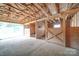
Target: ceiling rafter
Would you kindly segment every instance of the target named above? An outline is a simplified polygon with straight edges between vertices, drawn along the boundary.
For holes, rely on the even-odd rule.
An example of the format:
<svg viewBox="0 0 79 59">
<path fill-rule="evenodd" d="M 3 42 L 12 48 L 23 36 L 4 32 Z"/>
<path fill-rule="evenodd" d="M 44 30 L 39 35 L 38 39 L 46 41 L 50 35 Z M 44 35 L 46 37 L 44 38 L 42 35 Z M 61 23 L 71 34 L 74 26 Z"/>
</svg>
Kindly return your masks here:
<svg viewBox="0 0 79 59">
<path fill-rule="evenodd" d="M 22 10 L 22 9 L 19 4 L 15 3 L 15 4 L 17 7 L 18 8 Z"/>
<path fill-rule="evenodd" d="M 19 3 L 19 4 L 16 4 L 16 3 L 15 4 L 9 4 L 7 3 L 7 4 L 5 4 L 3 3 L 4 5 L 8 7 L 6 8 L 6 12 L 8 12 L 8 13 L 12 13 L 13 15 L 15 15 L 15 20 L 12 20 L 12 21 L 14 21 L 14 22 L 19 22 L 19 23 L 26 23 L 26 22 L 31 22 L 31 21 L 37 20 L 41 18 L 41 19 L 44 18 L 49 20 L 52 19 L 54 21 L 55 18 L 61 17 L 61 18 L 64 17 L 68 15 L 68 16 L 74 15 L 76 13 L 79 11 L 79 4 L 71 4 L 71 7 L 65 10 L 65 11 L 62 11 L 60 12 L 60 10 L 59 9 L 60 7 L 58 3 L 55 4 L 55 8 L 56 8 L 58 14 L 55 15 L 50 15 L 50 12 L 49 12 L 50 11 L 46 4 L 39 4 L 39 3 L 37 4 L 35 3 L 34 5 L 33 3 L 27 4 L 26 3 Z M 19 18 L 18 19 L 16 18 L 16 15 L 19 15 Z M 9 17 L 10 17 L 10 14 L 9 14 Z M 22 19 L 21 16 L 22 16 Z M 4 14 L 4 15 L 6 15 Z M 45 17 L 45 16 L 47 16 Z M 15 20 L 17 20 L 15 21 Z M 5 9 L 4 9 L 5 10 Z M 10 20 L 11 21 L 11 20 Z M 27 20 L 28 20 L 28 21 Z"/>
<path fill-rule="evenodd" d="M 38 19 L 37 15 L 41 16 L 39 15 L 40 14 L 35 12 L 37 11 L 33 8 L 34 6 L 35 5 L 31 5 L 21 4 L 27 8 L 25 9 L 29 9 L 27 10 L 29 11 L 33 14 L 31 15 L 35 17 L 35 21 L 37 19 Z M 34 20 L 34 19 L 32 19 L 30 20 Z M 27 6 L 28 7 L 26 7 L 26 6 Z"/>
<path fill-rule="evenodd" d="M 40 9 L 43 14 L 47 17 L 49 16 L 45 10 L 38 4 L 33 4 L 39 9 Z"/>
<path fill-rule="evenodd" d="M 29 16 L 35 18 L 32 16 L 30 16 L 32 15 L 28 13 L 23 10 L 21 10 L 15 7 L 10 4 L 4 4 L 6 5 L 18 10 L 19 11 L 21 11 L 25 16 Z"/>
<path fill-rule="evenodd" d="M 70 15 L 75 13 L 79 11 L 79 7 L 75 8 L 74 7 L 70 9 L 60 13 L 62 16 Z"/>
<path fill-rule="evenodd" d="M 60 4 L 59 3 L 55 3 L 55 8 L 58 14 L 59 12 L 60 14 Z"/>
<path fill-rule="evenodd" d="M 33 7 L 35 6 L 31 5 L 21 4 L 24 6 L 25 6 L 27 10 L 31 12 L 32 16 L 36 17 L 36 13 L 37 14 L 35 9 Z M 28 7 L 26 7 L 26 6 L 27 6 Z M 38 12 L 38 14 L 39 14 L 39 13 Z"/>
<path fill-rule="evenodd" d="M 14 11 L 10 9 L 11 10 L 7 9 L 6 10 L 11 13 L 15 13 L 15 14 L 24 16 L 25 15 L 19 12 Z M 9 6 L 9 8 L 10 8 L 10 7 Z"/>
<path fill-rule="evenodd" d="M 27 10 L 30 11 L 30 13 L 32 14 L 32 16 L 36 17 L 37 14 L 39 14 L 39 12 L 37 13 L 36 9 L 34 9 L 34 5 L 33 4 L 27 5 L 26 4 L 21 4 L 26 7 Z M 27 7 L 26 6 L 27 6 Z"/>
<path fill-rule="evenodd" d="M 11 11 L 9 10 L 8 10 L 9 12 Z M 11 8 L 11 7 L 10 6 L 10 8 Z M 22 20 L 23 20 L 23 19 L 22 18 Z"/>
</svg>

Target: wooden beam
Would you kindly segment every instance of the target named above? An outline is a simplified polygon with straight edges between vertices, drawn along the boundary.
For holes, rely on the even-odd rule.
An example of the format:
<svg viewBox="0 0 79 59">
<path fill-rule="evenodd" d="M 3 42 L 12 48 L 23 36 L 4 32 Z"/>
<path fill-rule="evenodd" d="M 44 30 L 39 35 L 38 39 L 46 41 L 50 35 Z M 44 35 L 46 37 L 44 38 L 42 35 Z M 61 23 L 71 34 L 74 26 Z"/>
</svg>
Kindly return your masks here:
<svg viewBox="0 0 79 59">
<path fill-rule="evenodd" d="M 43 18 L 41 19 L 36 20 L 23 24 L 25 25 L 29 25 L 29 24 L 38 22 L 43 21 L 48 18 Z"/>
<path fill-rule="evenodd" d="M 65 44 L 66 38 L 66 21 L 67 17 L 63 17 L 63 20 L 61 22 L 61 26 L 63 33 L 64 45 L 65 46 L 66 46 L 66 42 Z"/>
<path fill-rule="evenodd" d="M 22 8 L 25 8 L 19 4 L 21 3 L 16 4 L 18 3 L 13 4 L 17 7 L 17 8 L 22 10 Z"/>
<path fill-rule="evenodd" d="M 50 16 L 46 13 L 47 12 L 43 10 L 45 9 L 41 9 L 43 8 L 39 5 L 38 4 L 34 4 L 37 8 L 41 10 L 43 14 L 47 17 Z"/>
<path fill-rule="evenodd" d="M 66 32 L 66 36 L 65 39 L 66 37 L 65 42 L 66 47 L 71 47 L 71 33 L 70 28 L 71 30 L 70 23 L 70 18 L 68 19 L 67 17 L 66 24 L 66 30 L 65 28 Z"/>
<path fill-rule="evenodd" d="M 4 4 L 11 7 L 17 10 L 22 12 L 25 16 L 27 16 L 34 17 L 30 15 L 32 14 L 26 12 L 23 10 L 21 10 L 15 7 L 10 4 Z"/>
<path fill-rule="evenodd" d="M 33 7 L 35 5 L 27 5 L 24 3 L 22 3 L 21 6 L 22 7 L 23 5 L 25 8 L 26 13 L 28 9 L 29 13 L 30 14 L 32 14 L 30 15 L 34 17 L 37 18 L 36 15 L 40 13 L 36 13 Z M 21 8 L 19 9 L 23 10 Z M 17 5 L 19 6 L 18 3 Z M 27 10 L 26 11 L 26 9 L 27 9 Z M 39 16 L 40 16 L 40 15 L 39 14 Z M 26 16 L 26 18 L 27 18 L 27 17 Z M 32 17 L 31 16 L 31 18 L 32 18 Z"/>
<path fill-rule="evenodd" d="M 45 23 L 45 40 L 49 39 L 48 38 L 48 23 L 46 18 Z"/>
<path fill-rule="evenodd" d="M 30 12 L 32 15 L 33 16 L 37 18 L 38 18 L 37 15 L 38 14 L 40 16 L 38 8 L 35 7 L 34 4 L 27 5 L 23 3 L 22 5 L 25 6 L 25 10 L 26 8 L 29 12 L 30 10 Z M 26 7 L 26 6 L 27 6 L 28 7 Z"/>
<path fill-rule="evenodd" d="M 25 12 L 24 11 L 19 9 L 15 7 L 10 4 L 4 4 L 6 5 L 18 10 L 19 11 L 23 12 L 25 15 Z"/>
<path fill-rule="evenodd" d="M 24 23 L 20 23 L 16 21 L 8 20 L 9 21 L 5 20 L 0 20 L 2 22 L 6 22 L 15 23 L 22 24 Z"/>
<path fill-rule="evenodd" d="M 8 12 L 18 14 L 16 15 L 20 15 L 24 16 L 25 15 L 19 12 L 17 12 L 11 9 L 11 7 L 7 7 L 10 9 L 5 8 Z"/>
<path fill-rule="evenodd" d="M 64 12 L 64 14 L 62 14 L 62 16 L 58 15 L 57 16 L 49 16 L 49 17 L 47 17 L 37 20 L 37 21 L 42 21 L 43 19 L 47 19 L 48 18 L 48 19 L 51 19 L 53 21 L 55 18 L 57 18 L 57 17 L 62 17 L 63 18 L 63 17 L 68 16 L 68 17 L 73 14 L 79 11 L 79 8 L 68 10 L 68 11 Z M 35 21 L 29 22 L 25 24 L 33 23 L 33 22 L 36 22 L 36 20 Z M 67 14 L 67 13 L 69 13 Z M 73 12 L 72 11 L 73 11 Z M 72 12 L 72 13 L 71 12 Z M 65 14 L 65 15 L 64 15 Z M 69 15 L 68 14 L 69 14 Z M 63 16 L 63 17 L 62 16 Z"/>
<path fill-rule="evenodd" d="M 69 15 L 69 16 L 73 14 L 78 12 L 79 10 L 79 6 L 78 8 L 70 9 L 60 13 L 61 17 L 63 17 Z"/>
<path fill-rule="evenodd" d="M 38 24 L 36 19 L 35 26 L 35 38 L 38 39 Z"/>
<path fill-rule="evenodd" d="M 48 28 L 48 30 L 53 36 L 49 38 L 48 39 L 48 40 L 54 38 L 55 37 L 59 39 L 59 40 L 63 42 L 62 38 L 61 38 L 57 36 L 63 33 L 62 30 L 57 33 L 54 33 L 53 29 L 52 28 Z"/>
<path fill-rule="evenodd" d="M 59 3 L 55 3 L 55 8 L 58 14 L 59 12 L 60 14 L 60 4 Z"/>
<path fill-rule="evenodd" d="M 70 20 L 67 20 L 67 16 L 62 18 L 64 19 L 61 21 L 61 22 L 63 34 L 64 43 L 66 47 L 71 47 L 71 43 L 70 36 Z"/>
</svg>

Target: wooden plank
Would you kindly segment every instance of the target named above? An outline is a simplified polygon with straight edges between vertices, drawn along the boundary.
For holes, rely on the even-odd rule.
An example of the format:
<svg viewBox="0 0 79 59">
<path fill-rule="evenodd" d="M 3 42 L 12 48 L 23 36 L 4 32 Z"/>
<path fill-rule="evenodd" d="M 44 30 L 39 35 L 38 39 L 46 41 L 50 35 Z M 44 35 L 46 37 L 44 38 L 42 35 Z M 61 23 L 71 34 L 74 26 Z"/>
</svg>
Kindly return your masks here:
<svg viewBox="0 0 79 59">
<path fill-rule="evenodd" d="M 48 23 L 46 18 L 45 23 L 45 40 L 49 39 L 48 38 Z"/>
</svg>

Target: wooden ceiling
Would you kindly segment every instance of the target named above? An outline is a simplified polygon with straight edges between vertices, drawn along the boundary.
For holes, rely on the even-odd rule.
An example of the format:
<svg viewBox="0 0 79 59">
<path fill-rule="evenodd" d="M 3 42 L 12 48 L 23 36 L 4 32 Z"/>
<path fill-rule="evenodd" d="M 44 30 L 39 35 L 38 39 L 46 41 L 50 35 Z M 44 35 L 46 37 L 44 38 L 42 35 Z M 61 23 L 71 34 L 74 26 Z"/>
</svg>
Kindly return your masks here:
<svg viewBox="0 0 79 59">
<path fill-rule="evenodd" d="M 0 4 L 0 21 L 6 21 L 18 23 L 23 24 L 36 20 L 39 20 L 45 18 L 57 16 L 56 17 L 58 16 L 59 17 L 63 16 L 62 17 L 66 15 L 70 15 L 75 13 L 79 11 L 79 4 L 75 3 L 77 4 L 72 3 L 68 4 L 70 3 L 59 4 L 61 3 L 36 3 L 38 4 L 34 3 L 5 3 L 7 4 L 4 3 Z"/>
</svg>

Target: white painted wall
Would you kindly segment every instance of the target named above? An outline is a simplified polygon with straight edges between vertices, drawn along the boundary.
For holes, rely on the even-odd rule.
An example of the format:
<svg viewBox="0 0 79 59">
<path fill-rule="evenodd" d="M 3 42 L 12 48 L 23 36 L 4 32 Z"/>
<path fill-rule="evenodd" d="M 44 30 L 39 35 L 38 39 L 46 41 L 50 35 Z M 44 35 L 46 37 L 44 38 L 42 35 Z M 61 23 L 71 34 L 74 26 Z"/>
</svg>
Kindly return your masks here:
<svg viewBox="0 0 79 59">
<path fill-rule="evenodd" d="M 79 27 L 79 12 L 77 13 L 76 13 L 72 19 L 71 24 L 72 27 Z"/>
</svg>

